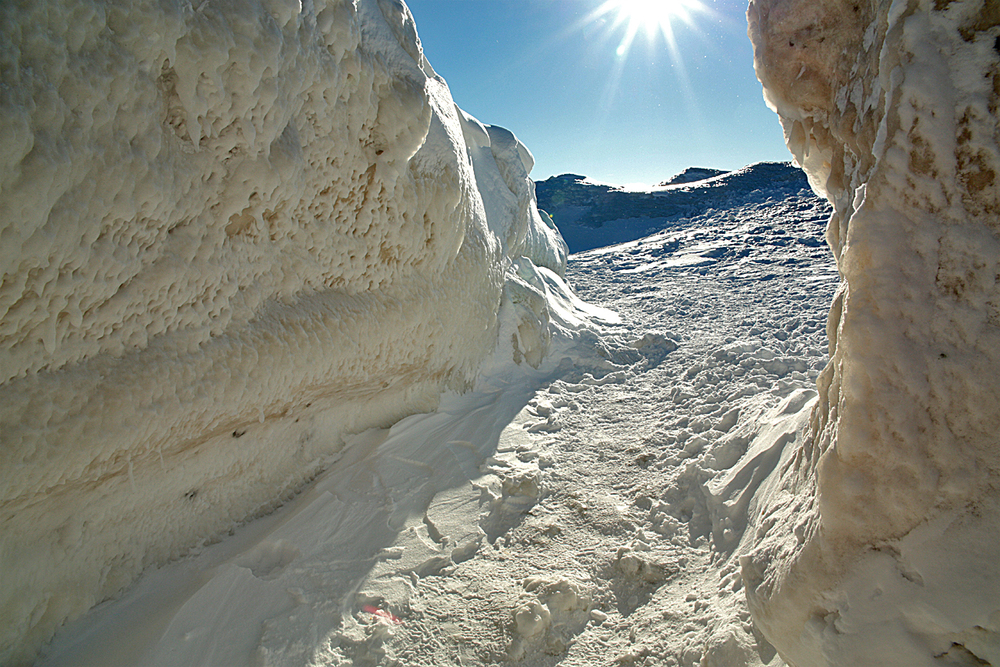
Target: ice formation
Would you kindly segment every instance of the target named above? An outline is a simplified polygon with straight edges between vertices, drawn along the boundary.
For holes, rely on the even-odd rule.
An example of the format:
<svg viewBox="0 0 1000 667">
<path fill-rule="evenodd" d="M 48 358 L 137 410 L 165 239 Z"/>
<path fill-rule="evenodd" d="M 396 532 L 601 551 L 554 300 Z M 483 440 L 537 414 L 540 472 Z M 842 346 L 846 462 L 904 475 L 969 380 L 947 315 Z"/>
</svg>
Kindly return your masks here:
<svg viewBox="0 0 1000 667">
<path fill-rule="evenodd" d="M 780 477 L 757 505 L 755 534 L 741 563 L 754 621 L 790 665 L 1000 665 L 1000 446 L 1000 152 L 1000 5 L 994 0 L 751 0 L 748 15 L 756 67 L 767 100 L 780 116 L 788 146 L 816 189 L 835 205 L 827 233 L 843 282 L 832 307 L 828 327 L 832 359 L 819 380 L 820 399 L 806 444 L 782 459 Z"/>
<path fill-rule="evenodd" d="M 239 3 L 52 1 L 0 5 L 0 496 L 0 663 L 26 661 L 59 624 L 121 589 L 149 564 L 161 562 L 279 502 L 339 456 L 345 436 L 435 406 L 442 389 L 466 386 L 499 337 L 501 303 L 522 316 L 510 334 L 518 354 L 531 363 L 545 353 L 545 280 L 565 270 L 566 245 L 535 208 L 530 153 L 512 134 L 463 115 L 423 55 L 408 9 L 397 0 L 263 0 Z"/>
</svg>

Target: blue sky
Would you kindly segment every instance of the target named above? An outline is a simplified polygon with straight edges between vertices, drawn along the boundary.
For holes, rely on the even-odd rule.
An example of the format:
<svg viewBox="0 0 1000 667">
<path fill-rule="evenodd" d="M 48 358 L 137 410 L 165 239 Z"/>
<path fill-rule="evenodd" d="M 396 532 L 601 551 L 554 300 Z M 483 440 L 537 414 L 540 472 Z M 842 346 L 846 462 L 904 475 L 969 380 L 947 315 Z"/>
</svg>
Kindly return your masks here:
<svg viewBox="0 0 1000 667">
<path fill-rule="evenodd" d="M 613 184 L 654 184 L 692 166 L 734 169 L 762 160 L 790 161 L 776 115 L 765 106 L 752 66 L 752 49 L 746 35 L 746 0 L 703 0 L 699 6 L 687 5 L 687 21 L 675 16 L 670 22 L 676 47 L 671 50 L 662 30 L 639 29 L 627 49 L 623 43 L 628 32 L 628 15 L 608 6 L 602 16 L 594 15 L 606 0 L 406 0 L 415 18 L 424 51 L 436 71 L 445 78 L 458 105 L 482 121 L 511 129 L 529 148 L 537 160 L 532 176 L 539 180 L 555 174 L 575 173 Z M 653 19 L 632 16 L 644 26 L 655 27 Z M 640 7 L 644 0 L 618 0 Z"/>
</svg>

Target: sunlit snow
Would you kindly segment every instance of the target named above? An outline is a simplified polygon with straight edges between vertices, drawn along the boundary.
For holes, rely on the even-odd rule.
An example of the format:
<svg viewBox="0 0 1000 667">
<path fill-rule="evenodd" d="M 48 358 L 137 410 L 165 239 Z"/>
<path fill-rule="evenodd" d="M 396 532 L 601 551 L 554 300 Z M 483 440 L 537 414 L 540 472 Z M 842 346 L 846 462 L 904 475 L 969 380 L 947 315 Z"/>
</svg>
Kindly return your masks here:
<svg viewBox="0 0 1000 667">
<path fill-rule="evenodd" d="M 411 417 L 385 430 L 369 431 L 351 441 L 342 464 L 277 513 L 240 529 L 233 536 L 173 565 L 149 573 L 123 599 L 104 605 L 66 632 L 48 649 L 44 665 L 113 665 L 325 664 L 461 665 L 523 657 L 528 663 L 591 664 L 658 656 L 688 665 L 685 656 L 707 654 L 729 666 L 770 660 L 774 653 L 751 632 L 736 560 L 752 495 L 802 428 L 826 354 L 825 313 L 837 281 L 832 258 L 821 242 L 829 207 L 809 191 L 803 178 L 769 187 L 771 165 L 732 174 L 732 188 L 692 185 L 690 197 L 715 206 L 639 240 L 580 253 L 570 259 L 566 276 L 582 299 L 615 312 L 583 311 L 554 275 L 548 281 L 553 310 L 551 351 L 539 369 L 513 364 L 509 344 L 500 348 L 470 394 L 448 396 L 436 413 Z M 767 432 L 769 449 L 747 449 L 756 436 Z"/>
<path fill-rule="evenodd" d="M 571 173 L 532 183 L 533 156 L 512 132 L 464 114 L 423 54 L 410 13 L 399 0 L 146 4 L 136 7 L 55 1 L 0 5 L 0 509 L 0 661 L 44 667 L 299 666 L 621 665 L 632 666 L 1000 665 L 1000 499 L 1000 373 L 1000 200 L 996 116 L 1000 95 L 1000 21 L 990 2 L 752 0 L 748 17 L 756 70 L 798 165 L 760 162 L 729 173 L 695 166 L 649 190 L 616 188 Z M 709 12 L 701 3 L 612 0 L 602 5 L 623 62 L 638 35 L 666 40 L 684 77 L 670 27 Z"/>
</svg>

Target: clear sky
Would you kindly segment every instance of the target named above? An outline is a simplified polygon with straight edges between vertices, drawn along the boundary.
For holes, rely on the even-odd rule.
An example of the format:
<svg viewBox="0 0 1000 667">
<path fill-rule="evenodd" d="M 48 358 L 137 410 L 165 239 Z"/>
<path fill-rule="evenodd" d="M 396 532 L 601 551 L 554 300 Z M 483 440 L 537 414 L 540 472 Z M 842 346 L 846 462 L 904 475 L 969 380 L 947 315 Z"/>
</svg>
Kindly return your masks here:
<svg viewBox="0 0 1000 667">
<path fill-rule="evenodd" d="M 730 170 L 758 161 L 789 161 L 777 116 L 766 107 L 752 67 L 752 50 L 746 34 L 746 0 L 447 0 L 405 0 L 415 18 L 424 51 L 435 70 L 445 78 L 458 105 L 483 122 L 509 128 L 528 146 L 537 160 L 532 175 L 537 181 L 559 173 L 578 173 L 606 183 L 630 185 L 659 183 L 691 165 Z"/>
</svg>

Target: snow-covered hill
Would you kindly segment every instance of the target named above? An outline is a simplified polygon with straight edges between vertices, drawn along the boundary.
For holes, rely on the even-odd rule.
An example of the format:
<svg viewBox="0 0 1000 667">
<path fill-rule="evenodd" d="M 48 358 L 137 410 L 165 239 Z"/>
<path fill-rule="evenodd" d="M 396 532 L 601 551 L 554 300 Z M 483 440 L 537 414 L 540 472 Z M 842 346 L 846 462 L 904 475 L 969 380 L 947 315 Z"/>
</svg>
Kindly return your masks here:
<svg viewBox="0 0 1000 667">
<path fill-rule="evenodd" d="M 680 173 L 658 184 L 659 187 L 695 182 L 722 175 L 727 172 L 718 169 L 698 167 L 688 167 Z"/>
<path fill-rule="evenodd" d="M 200 554 L 147 574 L 123 599 L 101 606 L 49 646 L 44 665 L 386 665 L 473 665 L 515 659 L 526 665 L 779 665 L 772 649 L 755 633 L 743 598 L 737 558 L 754 492 L 798 437 L 815 395 L 815 380 L 826 360 L 826 311 L 837 282 L 832 257 L 821 241 L 829 206 L 808 192 L 789 195 L 779 186 L 748 194 L 705 183 L 689 191 L 689 198 L 728 204 L 672 223 L 668 229 L 644 239 L 576 254 L 570 260 L 566 277 L 589 303 L 611 309 L 621 318 L 587 308 L 562 291 L 551 273 L 524 274 L 551 296 L 551 351 L 538 368 L 513 363 L 508 342 L 468 395 L 448 397 L 438 411 L 363 434 L 348 444 L 344 465 L 322 477 L 276 514 L 246 526 Z"/>
<path fill-rule="evenodd" d="M 582 176 L 568 174 L 554 177 L 536 183 L 538 207 L 548 213 L 559 228 L 571 252 L 635 240 L 680 221 L 692 218 L 712 210 L 753 203 L 765 203 L 770 199 L 811 194 L 805 173 L 788 163 L 757 163 L 731 173 L 698 169 L 695 173 L 704 172 L 706 177 L 693 183 L 685 180 L 656 187 L 649 191 L 634 191 L 593 182 Z"/>
</svg>

